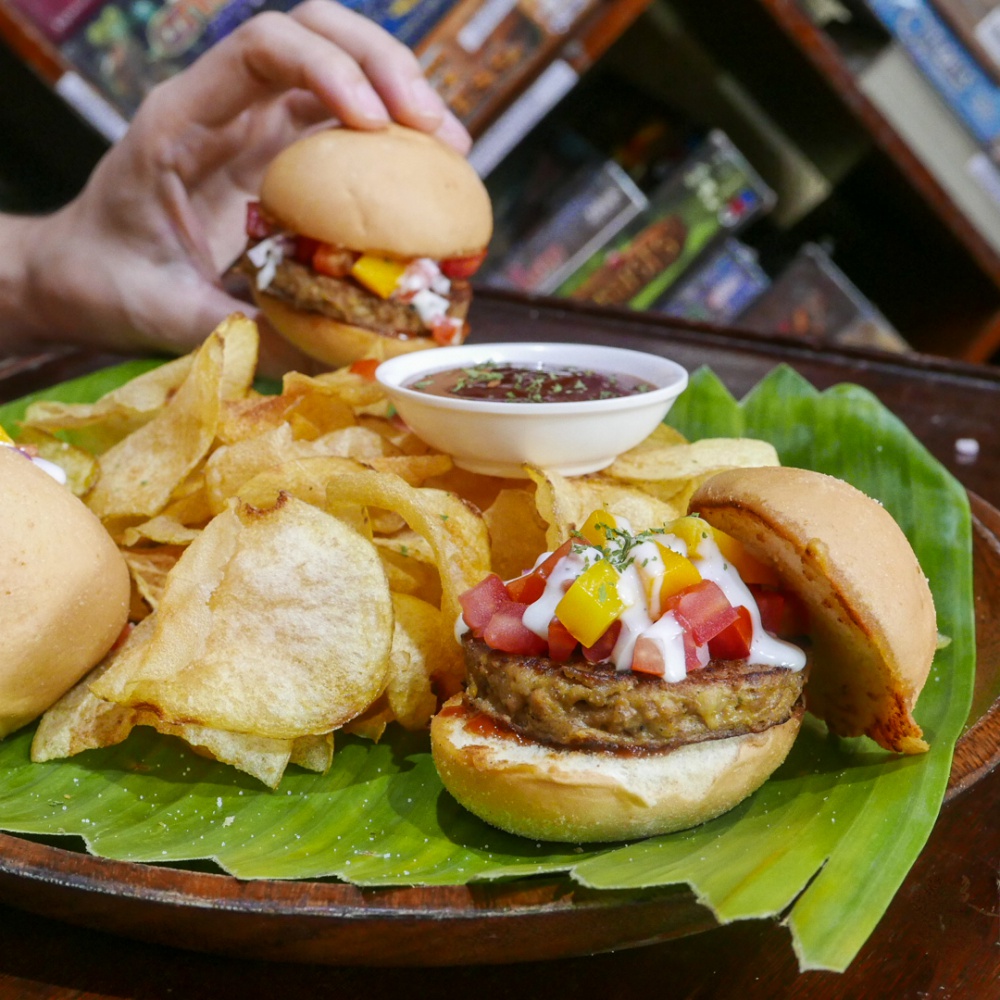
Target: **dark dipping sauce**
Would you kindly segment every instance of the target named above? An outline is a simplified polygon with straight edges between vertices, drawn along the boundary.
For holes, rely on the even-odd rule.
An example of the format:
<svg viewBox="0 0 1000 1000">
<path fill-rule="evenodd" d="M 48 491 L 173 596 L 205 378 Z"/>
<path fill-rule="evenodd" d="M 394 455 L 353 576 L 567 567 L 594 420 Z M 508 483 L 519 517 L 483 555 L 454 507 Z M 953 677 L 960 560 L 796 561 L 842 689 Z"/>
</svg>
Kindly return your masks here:
<svg viewBox="0 0 1000 1000">
<path fill-rule="evenodd" d="M 656 390 L 656 386 L 632 375 L 571 367 L 521 366 L 503 363 L 484 362 L 478 365 L 444 370 L 423 375 L 405 384 L 407 388 L 436 396 L 496 402 L 537 403 L 577 402 L 617 398 Z"/>
</svg>

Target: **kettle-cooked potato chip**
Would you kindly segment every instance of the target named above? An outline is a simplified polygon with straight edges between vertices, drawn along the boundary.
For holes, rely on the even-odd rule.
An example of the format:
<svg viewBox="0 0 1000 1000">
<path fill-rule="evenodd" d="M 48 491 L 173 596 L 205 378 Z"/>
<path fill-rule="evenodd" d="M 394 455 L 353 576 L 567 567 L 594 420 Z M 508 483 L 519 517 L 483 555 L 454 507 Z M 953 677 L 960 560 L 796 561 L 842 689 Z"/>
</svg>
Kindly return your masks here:
<svg viewBox="0 0 1000 1000">
<path fill-rule="evenodd" d="M 148 725 L 165 735 L 181 738 L 196 752 L 236 767 L 272 787 L 277 787 L 289 761 L 311 771 L 324 772 L 332 761 L 333 744 L 332 735 L 302 737 L 294 740 L 277 740 L 218 730 L 191 724 L 171 724 L 147 709 L 128 707 L 99 699 L 90 689 L 90 684 L 108 670 L 119 653 L 144 645 L 151 639 L 154 629 L 153 619 L 147 619 L 131 632 L 124 646 L 110 654 L 102 664 L 58 700 L 41 718 L 32 742 L 31 757 L 36 763 L 71 756 L 87 750 L 115 745 L 125 740 L 136 725 Z"/>
<path fill-rule="evenodd" d="M 177 488 L 208 453 L 213 444 L 224 400 L 247 391 L 252 380 L 258 341 L 256 327 L 244 317 L 232 317 L 215 330 L 197 351 L 189 374 L 153 418 L 100 456 L 101 477 L 87 498 L 88 505 L 100 518 L 152 517 L 163 509 Z"/>
<path fill-rule="evenodd" d="M 276 739 L 328 733 L 366 708 L 385 687 L 393 626 L 392 604 L 382 565 L 371 543 L 336 518 L 292 496 L 282 495 L 273 507 L 261 510 L 236 501 L 213 520 L 187 549 L 171 573 L 156 612 L 153 637 L 131 655 L 121 655 L 92 686 L 96 696 L 128 706 L 148 706 L 167 722 L 192 724 Z"/>
<path fill-rule="evenodd" d="M 464 662 L 461 650 L 454 637 L 454 622 L 446 618 L 438 608 L 414 596 L 393 593 L 395 624 L 386 696 L 388 706 L 394 718 L 408 730 L 425 728 L 437 708 L 436 687 L 448 692 L 459 690 L 464 672 Z"/>
<path fill-rule="evenodd" d="M 454 621 L 461 612 L 458 596 L 483 578 L 490 570 L 488 531 L 479 513 L 455 495 L 441 490 L 412 487 L 395 474 L 370 471 L 341 476 L 331 481 L 327 490 L 328 505 L 332 510 L 341 505 L 375 506 L 397 514 L 429 543 L 434 552 L 442 587 L 442 610 Z"/>
</svg>

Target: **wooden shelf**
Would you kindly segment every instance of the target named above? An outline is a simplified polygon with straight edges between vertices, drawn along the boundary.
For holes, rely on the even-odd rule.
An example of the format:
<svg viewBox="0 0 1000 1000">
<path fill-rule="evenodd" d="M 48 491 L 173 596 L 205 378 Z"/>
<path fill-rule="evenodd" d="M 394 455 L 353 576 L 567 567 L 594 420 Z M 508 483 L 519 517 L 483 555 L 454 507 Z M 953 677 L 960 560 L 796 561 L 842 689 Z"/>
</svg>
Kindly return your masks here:
<svg viewBox="0 0 1000 1000">
<path fill-rule="evenodd" d="M 896 167 L 910 185 L 965 249 L 981 271 L 1000 292 L 1000 255 L 966 213 L 961 210 L 947 190 L 859 85 L 858 77 L 830 36 L 810 19 L 796 0 L 757 0 L 779 27 L 825 78 L 874 143 Z M 997 307 L 956 353 L 967 361 L 987 361 L 1000 347 L 1000 298 Z"/>
</svg>

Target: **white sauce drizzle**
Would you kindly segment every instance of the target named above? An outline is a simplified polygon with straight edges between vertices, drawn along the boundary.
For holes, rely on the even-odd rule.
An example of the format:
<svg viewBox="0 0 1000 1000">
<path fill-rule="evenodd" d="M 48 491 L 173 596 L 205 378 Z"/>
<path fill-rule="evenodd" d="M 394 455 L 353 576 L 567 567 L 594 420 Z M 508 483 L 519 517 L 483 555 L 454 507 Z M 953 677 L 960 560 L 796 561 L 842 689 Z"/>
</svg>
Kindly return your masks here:
<svg viewBox="0 0 1000 1000">
<path fill-rule="evenodd" d="M 64 469 L 57 464 L 43 458 L 31 455 L 23 449 L 14 444 L 0 440 L 0 446 L 11 447 L 48 474 L 54 479 L 62 485 L 66 485 L 67 481 L 67 475 Z"/>
<path fill-rule="evenodd" d="M 650 643 L 660 655 L 665 666 L 664 680 L 676 682 L 684 679 L 687 675 L 683 628 L 672 613 L 660 615 L 659 594 L 665 567 L 658 546 L 665 546 L 687 557 L 687 546 L 681 538 L 665 532 L 640 543 L 631 551 L 632 561 L 621 574 L 616 588 L 625 609 L 620 616 L 621 631 L 609 658 L 620 672 L 631 669 L 637 643 Z M 733 606 L 746 606 L 753 623 L 748 662 L 798 671 L 804 668 L 807 657 L 802 649 L 767 632 L 762 625 L 759 610 L 751 591 L 723 556 L 710 534 L 700 540 L 693 560 L 703 579 L 715 581 Z M 557 562 L 540 597 L 525 610 L 523 621 L 525 626 L 547 642 L 549 625 L 555 614 L 555 608 L 570 585 L 587 567 L 603 557 L 598 548 L 579 546 Z M 711 661 L 708 644 L 696 647 L 698 662 L 704 667 Z M 618 528 L 631 534 L 631 528 L 623 518 L 617 518 Z M 543 553 L 536 562 L 536 566 L 552 553 Z"/>
</svg>

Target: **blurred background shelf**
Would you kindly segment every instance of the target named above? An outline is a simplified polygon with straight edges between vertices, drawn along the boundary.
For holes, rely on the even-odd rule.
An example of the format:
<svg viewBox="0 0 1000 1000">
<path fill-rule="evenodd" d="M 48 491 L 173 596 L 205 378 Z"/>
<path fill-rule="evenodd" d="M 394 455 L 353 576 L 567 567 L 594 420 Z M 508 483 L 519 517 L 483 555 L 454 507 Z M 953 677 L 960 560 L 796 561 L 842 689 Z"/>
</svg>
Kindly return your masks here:
<svg viewBox="0 0 1000 1000">
<path fill-rule="evenodd" d="M 990 114 L 1000 122 L 1000 0 L 908 0 L 906 21 L 888 0 L 426 0 L 408 4 L 355 0 L 347 4 L 381 20 L 417 52 L 427 73 L 477 140 L 470 157 L 492 190 L 499 230 L 483 280 L 510 286 L 515 262 L 524 282 L 557 272 L 558 257 L 575 248 L 635 261 L 653 237 L 648 224 L 670 188 L 687 190 L 682 226 L 668 247 L 659 233 L 655 261 L 670 267 L 679 254 L 691 263 L 657 303 L 640 307 L 760 329 L 759 323 L 819 341 L 847 338 L 886 350 L 910 349 L 968 361 L 996 363 L 1000 347 L 1000 143 L 989 142 Z M 262 0 L 223 4 L 138 0 L 114 5 L 86 0 L 0 0 L 0 89 L 18 97 L 0 107 L 0 126 L 11 140 L 0 145 L 0 208 L 44 211 L 73 196 L 102 152 L 120 136 L 143 89 L 187 62 L 206 44 L 258 9 L 290 5 Z M 712 134 L 723 133 L 758 180 L 718 203 L 717 223 L 689 254 L 721 177 L 697 162 L 697 152 Z M 976 104 L 964 108 L 920 62 L 920 40 L 931 54 L 953 44 L 956 88 L 981 73 Z M 590 221 L 567 236 L 565 218 L 573 213 Z M 737 204 L 742 196 L 763 196 L 760 211 Z M 986 114 L 981 130 L 963 114 L 971 107 Z M 217 10 L 198 32 L 194 11 Z M 544 293 L 572 294 L 573 282 L 565 283 Z M 691 197 L 702 206 L 692 218 Z"/>
</svg>

